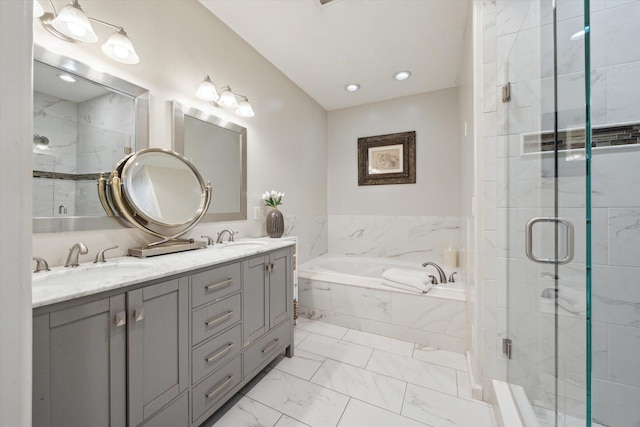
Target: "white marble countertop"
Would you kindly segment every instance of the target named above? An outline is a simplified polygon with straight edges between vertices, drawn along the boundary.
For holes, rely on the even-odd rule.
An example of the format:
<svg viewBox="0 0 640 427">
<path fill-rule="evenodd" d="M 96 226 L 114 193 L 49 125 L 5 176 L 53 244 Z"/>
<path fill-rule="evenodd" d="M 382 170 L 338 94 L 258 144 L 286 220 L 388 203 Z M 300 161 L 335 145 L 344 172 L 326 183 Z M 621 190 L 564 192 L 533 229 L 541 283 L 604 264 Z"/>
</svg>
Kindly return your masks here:
<svg viewBox="0 0 640 427">
<path fill-rule="evenodd" d="M 211 266 L 284 247 L 294 245 L 294 240 L 283 238 L 278 239 L 264 238 L 240 239 L 230 244 L 217 244 L 206 248 L 142 259 L 133 257 L 108 258 L 107 263 L 97 264 L 91 262 L 81 263 L 79 267 L 53 267 L 50 272 L 33 273 L 32 278 L 32 303 L 35 308 L 112 290 L 201 268 Z"/>
</svg>

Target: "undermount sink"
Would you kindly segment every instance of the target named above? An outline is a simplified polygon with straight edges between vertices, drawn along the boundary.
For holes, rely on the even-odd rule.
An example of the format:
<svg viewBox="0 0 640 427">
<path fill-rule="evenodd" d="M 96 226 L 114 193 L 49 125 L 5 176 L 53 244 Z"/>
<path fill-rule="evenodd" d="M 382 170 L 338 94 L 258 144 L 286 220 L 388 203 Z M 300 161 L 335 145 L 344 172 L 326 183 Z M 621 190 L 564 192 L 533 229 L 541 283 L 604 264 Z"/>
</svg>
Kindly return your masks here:
<svg viewBox="0 0 640 427">
<path fill-rule="evenodd" d="M 77 267 L 67 267 L 57 268 L 50 272 L 33 273 L 32 278 L 33 286 L 52 286 L 76 283 L 83 283 L 99 281 L 103 281 L 107 278 L 121 277 L 129 275 L 136 274 L 151 268 L 151 266 L 144 263 L 137 262 L 117 263 L 119 262 L 94 263 Z"/>
<path fill-rule="evenodd" d="M 257 248 L 262 246 L 266 246 L 268 243 L 263 241 L 255 240 L 250 240 L 244 241 L 240 241 L 226 242 L 213 246 L 221 249 L 230 248 L 239 248 L 246 249 Z"/>
</svg>

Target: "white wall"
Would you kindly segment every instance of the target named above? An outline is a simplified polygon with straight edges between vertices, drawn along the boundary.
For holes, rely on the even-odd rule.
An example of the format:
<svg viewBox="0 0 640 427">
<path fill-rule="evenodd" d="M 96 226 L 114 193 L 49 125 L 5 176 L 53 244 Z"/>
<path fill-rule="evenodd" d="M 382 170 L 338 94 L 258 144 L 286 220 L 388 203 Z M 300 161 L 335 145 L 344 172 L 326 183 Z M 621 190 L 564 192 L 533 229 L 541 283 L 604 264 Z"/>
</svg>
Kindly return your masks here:
<svg viewBox="0 0 640 427">
<path fill-rule="evenodd" d="M 261 205 L 260 195 L 266 190 L 274 189 L 287 192 L 282 210 L 285 215 L 287 232 L 299 236 L 301 262 L 326 251 L 326 112 L 279 71 L 197 1 L 171 0 L 150 3 L 145 1 L 107 1 L 85 0 L 82 7 L 89 15 L 124 27 L 132 40 L 141 59 L 138 65 L 118 64 L 105 57 L 100 50 L 100 44 L 66 44 L 47 33 L 38 22 L 34 23 L 34 41 L 50 49 L 137 84 L 150 90 L 150 146 L 168 148 L 172 147 L 171 99 L 202 109 L 248 128 L 248 220 L 229 223 L 207 223 L 199 225 L 189 236 L 198 238 L 203 234 L 212 234 L 228 227 L 241 232 L 240 237 L 264 236 L 264 219 L 253 220 L 253 208 Z M 52 265 L 63 264 L 70 245 L 83 240 L 91 252 L 80 261 L 90 260 L 99 249 L 114 244 L 120 245 L 119 254 L 124 254 L 127 248 L 139 245 L 150 238 L 132 229 L 126 230 L 47 234 L 34 235 L 34 253 L 47 258 Z M 207 73 L 218 86 L 231 85 L 234 91 L 248 96 L 256 113 L 256 117 L 244 119 L 214 108 L 195 97 L 194 91 Z M 105 40 L 111 32 L 103 26 L 94 24 L 100 40 Z"/>
<path fill-rule="evenodd" d="M 2 31 L 0 42 L 0 90 L 3 98 L 0 107 L 0 209 L 0 300 L 0 426 L 27 427 L 31 425 L 31 345 L 32 329 L 30 260 L 31 252 L 31 190 L 32 88 L 31 77 L 32 73 L 31 26 L 32 2 L 28 0 L 2 0 L 0 4 L 0 27 Z"/>
<path fill-rule="evenodd" d="M 459 212 L 459 149 L 457 88 L 451 88 L 345 109 L 330 111 L 328 115 L 328 214 L 333 215 L 396 215 L 435 216 L 457 216 Z M 357 171 L 357 138 L 409 131 L 416 131 L 416 184 L 358 186 Z"/>
</svg>

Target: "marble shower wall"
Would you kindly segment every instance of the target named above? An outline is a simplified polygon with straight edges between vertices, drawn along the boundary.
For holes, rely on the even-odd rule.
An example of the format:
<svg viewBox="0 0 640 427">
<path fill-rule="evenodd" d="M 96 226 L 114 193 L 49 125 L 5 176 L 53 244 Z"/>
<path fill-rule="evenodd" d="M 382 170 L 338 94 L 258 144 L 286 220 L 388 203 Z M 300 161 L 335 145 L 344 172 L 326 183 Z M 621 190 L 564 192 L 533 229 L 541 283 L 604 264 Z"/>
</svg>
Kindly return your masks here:
<svg viewBox="0 0 640 427">
<path fill-rule="evenodd" d="M 541 289 L 553 286 L 553 281 L 539 275 L 550 270 L 534 265 L 524 257 L 524 223 L 532 216 L 553 214 L 553 160 L 544 156 L 521 156 L 521 135 L 553 129 L 552 16 L 550 2 L 498 0 L 483 2 L 483 109 L 482 178 L 484 321 L 484 383 L 486 389 L 489 378 L 507 379 L 522 385 L 538 405 L 549 405 L 553 399 L 553 348 L 547 344 L 554 334 L 552 310 L 540 298 Z M 640 155 L 637 147 L 594 149 L 592 158 L 593 302 L 594 419 L 608 425 L 634 425 L 640 423 L 640 410 L 632 403 L 640 398 L 640 365 L 629 355 L 639 351 L 640 317 L 637 312 L 640 296 L 636 284 L 640 275 L 640 258 L 637 253 L 640 242 L 640 188 L 636 170 Z M 636 100 L 640 98 L 640 38 L 633 24 L 640 18 L 640 1 L 591 0 L 592 56 L 592 117 L 594 126 L 640 122 L 640 110 Z M 569 40 L 582 26 L 582 1 L 558 2 L 558 116 L 560 129 L 584 126 L 584 103 L 583 42 Z M 584 411 L 585 365 L 585 317 L 561 310 L 559 343 L 560 411 L 579 414 Z M 561 283 L 585 292 L 585 215 L 584 162 L 578 159 L 570 162 L 563 158 L 560 165 L 559 195 L 560 215 L 571 220 L 576 228 L 576 256 L 573 262 L 559 269 Z M 515 357 L 508 363 L 501 353 L 500 340 L 508 334 L 515 342 Z M 512 84 L 512 100 L 508 105 L 500 102 L 500 88 L 507 80 Z M 539 235 L 539 251 L 549 251 L 548 243 Z"/>
<path fill-rule="evenodd" d="M 131 148 L 135 150 L 134 129 L 134 113 L 135 101 L 131 98 L 115 93 L 109 93 L 78 104 L 78 142 L 76 162 L 78 174 L 104 172 L 113 170 L 115 163 L 125 156 L 125 148 Z"/>
<path fill-rule="evenodd" d="M 34 133 L 49 138 L 49 143 L 46 149 L 37 148 L 33 144 L 32 166 L 34 170 L 71 174 L 76 174 L 76 151 L 78 136 L 78 104 L 38 92 L 34 92 L 34 116 L 33 123 Z M 33 183 L 33 216 L 60 216 L 59 207 L 64 205 L 67 209 L 67 215 L 74 215 L 75 203 L 75 181 L 44 178 L 34 178 Z"/>
<path fill-rule="evenodd" d="M 135 104 L 131 98 L 113 92 L 77 104 L 72 102 L 34 91 L 34 133 L 48 137 L 50 142 L 47 150 L 33 148 L 33 169 L 39 171 L 68 174 L 68 179 L 34 178 L 34 216 L 44 216 L 103 215 L 104 213 L 98 199 L 95 181 L 75 179 L 73 175 L 86 174 L 93 174 L 110 171 L 125 154 L 125 148 L 132 147 L 134 131 L 133 121 Z M 66 207 L 66 213 L 60 211 L 60 206 Z"/>
<path fill-rule="evenodd" d="M 450 246 L 454 248 L 460 248 L 460 219 L 456 217 L 420 216 L 329 215 L 328 242 L 329 253 L 334 254 L 395 258 L 411 262 L 422 263 L 426 261 L 433 261 L 441 264 L 443 251 Z"/>
</svg>

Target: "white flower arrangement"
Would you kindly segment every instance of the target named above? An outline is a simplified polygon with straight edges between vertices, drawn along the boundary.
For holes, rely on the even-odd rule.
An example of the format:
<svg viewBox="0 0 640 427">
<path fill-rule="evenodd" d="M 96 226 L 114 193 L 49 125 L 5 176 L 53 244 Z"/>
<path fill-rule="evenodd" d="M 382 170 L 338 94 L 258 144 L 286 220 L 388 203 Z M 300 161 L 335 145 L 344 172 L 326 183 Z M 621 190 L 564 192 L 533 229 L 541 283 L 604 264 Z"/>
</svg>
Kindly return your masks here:
<svg viewBox="0 0 640 427">
<path fill-rule="evenodd" d="M 265 205 L 265 206 L 269 206 L 275 208 L 279 205 L 282 204 L 282 200 L 285 194 L 284 192 L 278 192 L 274 190 L 270 191 L 272 192 L 265 192 L 262 196 L 262 200 L 264 201 Z"/>
</svg>

